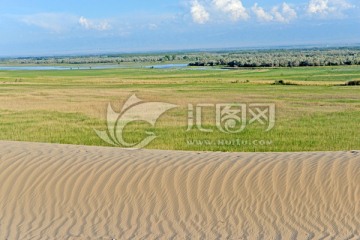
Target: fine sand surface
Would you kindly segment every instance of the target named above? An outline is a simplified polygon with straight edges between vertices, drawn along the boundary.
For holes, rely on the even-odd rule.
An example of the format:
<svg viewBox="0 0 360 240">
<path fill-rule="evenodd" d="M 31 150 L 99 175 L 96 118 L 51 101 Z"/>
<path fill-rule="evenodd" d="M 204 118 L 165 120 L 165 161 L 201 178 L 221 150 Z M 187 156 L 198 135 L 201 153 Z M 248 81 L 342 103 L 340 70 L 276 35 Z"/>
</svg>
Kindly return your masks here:
<svg viewBox="0 0 360 240">
<path fill-rule="evenodd" d="M 360 239 L 360 152 L 270 153 L 223 153 L 140 150 L 133 151 L 111 148 L 12 142 L 0 142 L 0 239 L 194 239 Z"/>
</svg>

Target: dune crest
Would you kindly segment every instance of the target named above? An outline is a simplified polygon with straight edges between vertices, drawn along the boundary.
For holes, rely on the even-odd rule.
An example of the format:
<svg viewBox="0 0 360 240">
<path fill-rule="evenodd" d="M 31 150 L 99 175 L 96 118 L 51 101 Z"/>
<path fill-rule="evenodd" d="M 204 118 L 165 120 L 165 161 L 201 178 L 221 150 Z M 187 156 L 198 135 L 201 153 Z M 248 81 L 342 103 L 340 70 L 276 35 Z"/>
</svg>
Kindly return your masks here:
<svg viewBox="0 0 360 240">
<path fill-rule="evenodd" d="M 268 153 L 223 153 L 144 150 L 131 151 L 113 148 L 10 142 L 0 142 L 0 239 L 360 239 L 360 152 Z"/>
</svg>

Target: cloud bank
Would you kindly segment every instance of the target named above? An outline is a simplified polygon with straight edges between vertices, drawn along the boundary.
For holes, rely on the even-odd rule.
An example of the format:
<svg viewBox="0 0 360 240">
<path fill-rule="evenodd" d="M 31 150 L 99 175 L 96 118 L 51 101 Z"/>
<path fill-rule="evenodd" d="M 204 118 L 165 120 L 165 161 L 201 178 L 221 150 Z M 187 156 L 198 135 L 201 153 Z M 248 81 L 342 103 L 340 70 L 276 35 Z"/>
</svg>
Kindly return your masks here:
<svg viewBox="0 0 360 240">
<path fill-rule="evenodd" d="M 244 7 L 242 0 L 194 0 L 191 5 L 191 12 L 192 18 L 195 23 L 204 24 L 211 21 L 215 22 L 220 19 L 228 18 L 235 22 L 243 20 L 250 20 L 255 19 L 260 22 L 268 22 L 289 23 L 298 18 L 309 16 L 316 17 L 320 16 L 328 18 L 343 16 L 345 16 L 345 11 L 355 7 L 347 1 L 349 0 L 309 0 L 304 4 L 289 4 L 285 2 L 267 9 L 265 9 L 256 2 L 252 7 Z"/>
</svg>

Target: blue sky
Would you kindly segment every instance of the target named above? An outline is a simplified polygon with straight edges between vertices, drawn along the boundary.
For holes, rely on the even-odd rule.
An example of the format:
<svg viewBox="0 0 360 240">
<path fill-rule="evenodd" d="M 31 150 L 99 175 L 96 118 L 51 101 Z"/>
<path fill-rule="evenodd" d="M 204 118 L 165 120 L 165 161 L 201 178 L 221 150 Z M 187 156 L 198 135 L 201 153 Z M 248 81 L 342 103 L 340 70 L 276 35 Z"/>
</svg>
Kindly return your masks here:
<svg viewBox="0 0 360 240">
<path fill-rule="evenodd" d="M 106 0 L 49 1 L 41 0 L 0 0 L 0 56 L 16 56 L 39 55 L 97 53 L 106 52 L 133 52 L 165 50 L 176 50 L 202 48 L 231 48 L 315 44 L 349 44 L 360 43 L 360 2 L 356 0 L 289 0 L 285 1 L 273 0 L 163 0 L 142 1 Z"/>
</svg>

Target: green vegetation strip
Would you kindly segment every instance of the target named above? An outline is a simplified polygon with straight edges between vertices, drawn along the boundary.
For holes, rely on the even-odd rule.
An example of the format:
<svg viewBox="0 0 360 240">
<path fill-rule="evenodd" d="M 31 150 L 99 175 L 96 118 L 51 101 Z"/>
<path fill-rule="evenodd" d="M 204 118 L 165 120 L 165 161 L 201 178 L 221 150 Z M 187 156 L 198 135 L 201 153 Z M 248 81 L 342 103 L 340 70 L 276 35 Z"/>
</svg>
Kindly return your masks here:
<svg viewBox="0 0 360 240">
<path fill-rule="evenodd" d="M 253 69 L 228 71 L 208 70 L 197 71 L 185 69 L 160 70 L 156 69 L 116 69 L 94 70 L 44 71 L 0 71 L 0 140 L 28 141 L 101 146 L 111 146 L 97 137 L 93 129 L 106 130 L 106 104 L 111 102 L 119 112 L 122 103 L 133 94 L 146 101 L 159 101 L 177 104 L 179 107 L 164 114 L 154 127 L 142 122 L 130 124 L 125 130 L 124 137 L 128 142 L 139 142 L 149 132 L 154 132 L 158 137 L 146 148 L 206 151 L 261 151 L 265 152 L 292 151 L 330 151 L 360 149 L 360 85 L 343 86 L 346 82 L 360 79 L 360 67 L 352 66 L 342 67 L 325 67 L 269 69 Z M 268 132 L 264 132 L 264 126 L 256 124 L 247 127 L 243 132 L 236 134 L 226 134 L 218 131 L 211 120 L 206 120 L 203 126 L 213 129 L 213 133 L 204 133 L 194 129 L 187 132 L 187 104 L 208 103 L 275 103 L 277 107 L 275 128 Z M 273 84 L 279 80 L 290 81 L 293 85 Z"/>
</svg>

